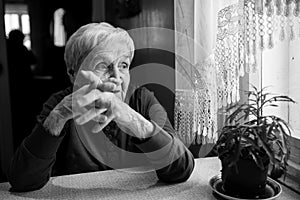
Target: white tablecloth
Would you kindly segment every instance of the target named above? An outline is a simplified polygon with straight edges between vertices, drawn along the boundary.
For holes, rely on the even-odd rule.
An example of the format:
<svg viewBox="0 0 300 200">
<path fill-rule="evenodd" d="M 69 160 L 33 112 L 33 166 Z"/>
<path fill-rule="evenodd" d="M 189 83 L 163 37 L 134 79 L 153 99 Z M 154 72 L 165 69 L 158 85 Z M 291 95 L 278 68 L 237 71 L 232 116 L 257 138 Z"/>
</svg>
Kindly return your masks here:
<svg viewBox="0 0 300 200">
<path fill-rule="evenodd" d="M 86 173 L 73 175 L 54 177 L 50 180 L 46 186 L 40 190 L 26 193 L 11 193 L 8 191 L 10 187 L 9 183 L 0 183 L 0 199 L 10 200 L 11 199 L 85 199 L 112 199 L 133 200 L 131 199 L 146 200 L 169 200 L 167 199 L 190 200 L 194 199 L 201 200 L 217 199 L 213 195 L 209 183 L 210 178 L 219 173 L 221 168 L 219 160 L 216 158 L 202 158 L 195 160 L 196 166 L 189 180 L 184 183 L 169 185 L 159 182 L 154 172 L 136 173 L 131 173 L 114 170 L 90 173 Z M 299 200 L 300 196 L 283 186 L 283 191 L 279 199 L 286 200 Z"/>
</svg>

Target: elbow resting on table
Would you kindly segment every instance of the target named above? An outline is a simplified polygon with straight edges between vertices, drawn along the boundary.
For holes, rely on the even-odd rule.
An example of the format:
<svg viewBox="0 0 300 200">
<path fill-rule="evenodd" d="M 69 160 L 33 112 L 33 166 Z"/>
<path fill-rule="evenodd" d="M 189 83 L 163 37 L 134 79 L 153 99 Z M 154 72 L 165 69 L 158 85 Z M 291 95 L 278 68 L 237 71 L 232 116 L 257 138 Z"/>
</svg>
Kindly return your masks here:
<svg viewBox="0 0 300 200">
<path fill-rule="evenodd" d="M 51 169 L 50 171 L 46 170 L 49 166 L 52 166 L 53 162 L 49 164 L 45 167 L 46 166 L 39 166 L 35 163 L 27 164 L 31 162 L 26 161 L 22 162 L 18 159 L 18 156 L 15 156 L 12 160 L 9 169 L 8 168 L 7 179 L 11 186 L 10 191 L 13 192 L 25 192 L 30 191 L 37 190 L 43 187 L 49 181 L 50 177 Z M 22 164 L 24 165 L 20 164 L 20 163 L 24 163 Z"/>
<path fill-rule="evenodd" d="M 184 162 L 180 164 L 180 159 L 176 160 L 175 162 L 170 165 L 156 171 L 157 175 L 159 179 L 160 180 L 166 183 L 178 183 L 183 182 L 188 180 L 192 173 L 194 168 L 195 163 L 193 158 L 191 155 L 190 159 L 189 159 Z"/>
<path fill-rule="evenodd" d="M 50 176 L 46 178 L 46 179 L 42 181 L 40 180 L 36 180 L 34 177 L 34 175 L 30 176 L 25 175 L 25 176 L 21 173 L 16 173 L 12 170 L 9 170 L 7 178 L 8 178 L 8 182 L 10 183 L 11 187 L 9 190 L 11 192 L 25 192 L 32 191 L 40 189 L 44 186 L 46 185 L 49 180 Z"/>
</svg>

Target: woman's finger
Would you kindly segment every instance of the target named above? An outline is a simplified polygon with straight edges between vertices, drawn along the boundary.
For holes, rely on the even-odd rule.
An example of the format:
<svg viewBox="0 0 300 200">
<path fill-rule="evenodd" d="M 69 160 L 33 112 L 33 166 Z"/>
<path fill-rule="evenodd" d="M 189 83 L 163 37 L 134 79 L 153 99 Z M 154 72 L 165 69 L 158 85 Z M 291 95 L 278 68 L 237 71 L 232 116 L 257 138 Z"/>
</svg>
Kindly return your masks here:
<svg viewBox="0 0 300 200">
<path fill-rule="evenodd" d="M 79 107 L 74 105 L 73 102 L 73 94 L 71 94 L 67 96 L 56 106 L 56 109 L 59 111 L 60 115 L 67 119 L 76 117 L 77 116 L 86 112 L 87 112 L 87 109 L 83 107 Z"/>
<path fill-rule="evenodd" d="M 91 108 L 91 109 L 87 111 L 87 112 L 76 119 L 76 123 L 79 125 L 82 125 L 93 119 L 97 116 L 101 114 L 106 111 L 108 110 L 105 108 L 98 109 L 96 108 Z"/>
<path fill-rule="evenodd" d="M 81 70 L 81 73 L 84 77 L 86 79 L 90 82 L 90 90 L 98 88 L 96 89 L 98 89 L 104 92 L 105 91 L 114 91 L 116 86 L 117 85 L 110 81 L 104 82 L 103 83 L 100 79 L 94 72 L 90 71 Z"/>
<path fill-rule="evenodd" d="M 98 85 L 102 84 L 102 82 L 98 76 L 93 72 L 91 71 L 81 70 L 80 72 L 83 76 L 86 79 L 91 83 L 90 85 L 91 89 L 94 89 L 98 87 Z"/>
<path fill-rule="evenodd" d="M 88 92 L 90 89 L 89 90 L 89 85 L 85 85 L 81 87 L 72 93 L 72 95 L 73 97 L 80 94 L 84 94 Z"/>
<path fill-rule="evenodd" d="M 99 105 L 97 104 L 101 105 L 102 108 L 108 106 L 110 102 L 110 93 L 106 92 L 102 92 L 97 89 L 95 89 L 80 97 L 78 97 L 77 102 L 78 106 L 83 107 L 93 103 L 95 103 L 95 106 Z"/>
<path fill-rule="evenodd" d="M 105 114 L 101 114 L 99 115 L 98 115 L 94 118 L 92 119 L 95 121 L 100 123 L 104 123 L 108 118 Z"/>
<path fill-rule="evenodd" d="M 106 81 L 108 82 L 103 82 L 102 84 L 98 84 L 97 89 L 98 89 L 104 92 L 110 92 L 115 90 L 116 86 L 116 84 Z"/>
<path fill-rule="evenodd" d="M 107 117 L 107 119 L 104 123 L 100 123 L 95 125 L 92 130 L 93 133 L 97 133 L 99 132 L 105 127 L 114 119 L 114 115 L 112 113 L 111 115 Z"/>
<path fill-rule="evenodd" d="M 92 103 L 101 97 L 101 91 L 97 90 L 98 89 L 94 89 L 92 90 L 86 94 L 81 96 L 78 96 L 76 102 L 74 103 L 78 104 L 79 107 L 83 107 L 88 105 Z"/>
</svg>

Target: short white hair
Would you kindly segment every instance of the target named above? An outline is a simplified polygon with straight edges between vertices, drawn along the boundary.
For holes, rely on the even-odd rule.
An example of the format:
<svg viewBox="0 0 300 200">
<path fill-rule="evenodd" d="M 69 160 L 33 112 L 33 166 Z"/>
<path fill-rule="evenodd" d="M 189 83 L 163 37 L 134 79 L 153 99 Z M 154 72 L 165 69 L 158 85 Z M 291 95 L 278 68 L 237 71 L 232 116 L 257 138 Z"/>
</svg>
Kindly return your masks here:
<svg viewBox="0 0 300 200">
<path fill-rule="evenodd" d="M 116 38 L 120 38 L 125 41 L 125 44 L 128 45 L 128 49 L 131 54 L 131 61 L 134 55 L 134 44 L 132 39 L 127 32 L 123 29 L 114 27 L 108 23 L 104 22 L 99 23 L 92 23 L 85 25 L 81 27 L 71 36 L 66 45 L 64 57 L 67 68 L 69 75 L 71 71 L 76 72 L 78 71 L 80 66 L 89 53 L 96 47 L 100 47 L 105 45 L 109 42 Z"/>
</svg>

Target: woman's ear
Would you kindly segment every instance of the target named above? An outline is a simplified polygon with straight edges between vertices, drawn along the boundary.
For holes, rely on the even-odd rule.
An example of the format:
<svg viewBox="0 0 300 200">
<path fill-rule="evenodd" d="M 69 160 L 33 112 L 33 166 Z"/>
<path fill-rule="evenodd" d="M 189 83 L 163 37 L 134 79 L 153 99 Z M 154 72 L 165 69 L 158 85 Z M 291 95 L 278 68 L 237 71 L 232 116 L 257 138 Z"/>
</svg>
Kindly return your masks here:
<svg viewBox="0 0 300 200">
<path fill-rule="evenodd" d="M 68 72 L 68 74 L 74 76 L 74 70 L 73 69 L 69 69 Z"/>
<path fill-rule="evenodd" d="M 69 76 L 71 83 L 73 84 L 75 80 L 75 71 L 73 69 L 69 69 L 68 68 L 67 73 Z"/>
</svg>

